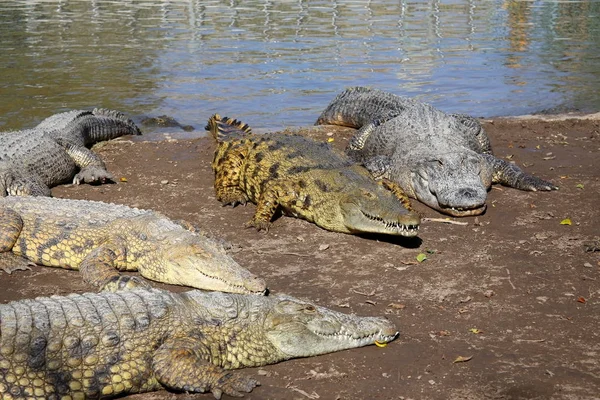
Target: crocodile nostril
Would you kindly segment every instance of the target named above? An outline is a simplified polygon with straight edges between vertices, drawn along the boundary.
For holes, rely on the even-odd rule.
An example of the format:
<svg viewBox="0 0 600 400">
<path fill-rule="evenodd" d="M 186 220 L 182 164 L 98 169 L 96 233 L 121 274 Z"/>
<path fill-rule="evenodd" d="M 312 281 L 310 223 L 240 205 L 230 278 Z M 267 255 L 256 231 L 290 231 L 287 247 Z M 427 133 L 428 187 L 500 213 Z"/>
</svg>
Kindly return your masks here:
<svg viewBox="0 0 600 400">
<path fill-rule="evenodd" d="M 470 199 L 478 197 L 478 192 L 472 189 L 468 188 L 463 188 L 458 191 L 459 196 L 464 198 L 468 198 Z"/>
</svg>

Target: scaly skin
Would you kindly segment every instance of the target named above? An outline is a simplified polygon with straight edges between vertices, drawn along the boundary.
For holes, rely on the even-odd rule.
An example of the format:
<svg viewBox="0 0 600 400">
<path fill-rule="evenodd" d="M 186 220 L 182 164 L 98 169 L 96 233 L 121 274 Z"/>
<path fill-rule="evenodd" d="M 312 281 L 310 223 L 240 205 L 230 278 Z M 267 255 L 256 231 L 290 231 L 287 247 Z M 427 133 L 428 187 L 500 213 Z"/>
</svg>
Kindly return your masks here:
<svg viewBox="0 0 600 400">
<path fill-rule="evenodd" d="M 316 124 L 328 124 L 348 126 L 360 129 L 348 144 L 347 153 L 351 158 L 362 163 L 376 178 L 387 178 L 399 185 L 408 195 L 443 213 L 459 217 L 480 214 L 485 212 L 487 193 L 492 183 L 498 183 L 523 190 L 554 190 L 559 189 L 550 183 L 526 173 L 514 165 L 493 156 L 488 137 L 477 120 L 466 115 L 444 113 L 427 104 L 382 91 L 363 87 L 353 87 L 345 90 L 332 101 L 318 119 Z"/>
<path fill-rule="evenodd" d="M 112 291 L 123 288 L 149 285 L 143 279 L 128 275 L 120 275 L 118 271 L 139 271 L 142 276 L 155 281 L 204 289 L 243 293 L 265 293 L 266 287 L 265 282 L 237 264 L 216 241 L 189 230 L 156 212 L 130 208 L 125 206 L 91 201 L 36 197 L 9 196 L 0 199 L 0 260 L 12 253 L 41 265 L 80 270 L 85 281 L 104 290 Z M 8 263 L 14 263 L 14 257 L 9 257 Z"/>
<path fill-rule="evenodd" d="M 56 114 L 46 119 L 33 129 L 0 133 L 0 196 L 19 195 L 50 196 L 50 187 L 71 181 L 76 184 L 86 183 L 102 183 L 114 177 L 107 171 L 103 160 L 87 148 L 98 142 L 108 140 L 125 135 L 137 135 L 141 134 L 137 126 L 118 111 L 95 108 L 92 112 L 79 110 Z"/>
<path fill-rule="evenodd" d="M 256 380 L 234 373 L 229 370 L 275 363 L 293 358 L 312 356 L 376 343 L 385 344 L 397 337 L 398 333 L 394 325 L 384 318 L 360 317 L 341 313 L 284 295 L 266 297 L 195 291 L 178 294 L 152 289 L 136 289 L 117 293 L 77 294 L 14 302 L 0 306 L 0 395 L 3 400 L 22 399 L 89 399 L 106 398 L 167 388 L 171 390 L 193 392 L 211 392 L 219 399 L 223 393 L 237 397 L 259 385 Z"/>
<path fill-rule="evenodd" d="M 187 132 L 193 131 L 194 127 L 190 125 L 183 125 L 173 118 L 172 116 L 162 115 L 157 117 L 146 117 L 141 120 L 141 124 L 145 127 L 153 128 L 154 127 L 167 128 L 174 127 L 178 127 Z"/>
<path fill-rule="evenodd" d="M 384 182 L 393 192 L 387 190 L 373 180 L 367 170 L 352 161 L 342 153 L 333 150 L 325 143 L 320 143 L 302 136 L 276 133 L 260 135 L 252 135 L 247 125 L 231 119 L 227 120 L 215 115 L 209 119 L 208 128 L 219 143 L 212 164 L 215 175 L 215 187 L 218 200 L 226 204 L 245 204 L 248 200 L 258 205 L 255 215 L 248 225 L 267 230 L 275 213 L 280 209 L 286 214 L 305 219 L 327 230 L 346 233 L 376 233 L 406 236 L 417 236 L 420 217 L 411 210 L 408 199 L 398 187 L 389 181 Z"/>
</svg>

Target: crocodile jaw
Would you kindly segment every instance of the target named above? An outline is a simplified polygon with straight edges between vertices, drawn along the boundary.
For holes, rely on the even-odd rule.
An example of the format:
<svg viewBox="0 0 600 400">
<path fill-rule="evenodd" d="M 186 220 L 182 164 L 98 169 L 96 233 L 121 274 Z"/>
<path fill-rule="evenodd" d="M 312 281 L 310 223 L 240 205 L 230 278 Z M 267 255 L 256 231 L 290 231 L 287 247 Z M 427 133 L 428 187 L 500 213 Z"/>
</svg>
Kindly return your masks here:
<svg viewBox="0 0 600 400">
<path fill-rule="evenodd" d="M 343 224 L 350 233 L 358 234 L 363 233 L 372 233 L 412 237 L 417 236 L 420 222 L 420 216 L 416 213 L 403 208 L 400 202 L 389 193 L 385 192 L 385 195 L 368 202 L 362 201 L 355 201 L 356 197 L 350 196 L 340 202 L 340 208 Z"/>
<path fill-rule="evenodd" d="M 181 246 L 171 244 L 169 248 L 157 263 L 150 262 L 145 266 L 139 269 L 140 273 L 146 278 L 172 284 L 187 286 L 201 289 L 243 294 L 257 294 L 264 295 L 268 293 L 267 285 L 264 280 L 242 267 L 219 247 L 210 243 L 194 244 L 185 243 Z"/>
<path fill-rule="evenodd" d="M 410 175 L 411 182 L 414 195 L 421 202 L 442 213 L 457 217 L 473 216 L 482 214 L 486 210 L 487 188 L 484 183 L 478 164 L 458 163 L 445 158 L 441 167 L 433 168 L 430 163 L 418 165 Z M 459 164 L 458 166 L 452 164 Z"/>
<path fill-rule="evenodd" d="M 275 347 L 288 358 L 305 357 L 328 353 L 346 349 L 355 348 L 377 343 L 381 345 L 391 341 L 398 337 L 399 333 L 394 324 L 385 318 L 375 317 L 362 317 L 341 313 L 309 303 L 303 303 L 293 298 L 295 302 L 286 304 L 285 299 L 271 311 L 264 322 L 267 337 L 271 343 Z"/>
</svg>

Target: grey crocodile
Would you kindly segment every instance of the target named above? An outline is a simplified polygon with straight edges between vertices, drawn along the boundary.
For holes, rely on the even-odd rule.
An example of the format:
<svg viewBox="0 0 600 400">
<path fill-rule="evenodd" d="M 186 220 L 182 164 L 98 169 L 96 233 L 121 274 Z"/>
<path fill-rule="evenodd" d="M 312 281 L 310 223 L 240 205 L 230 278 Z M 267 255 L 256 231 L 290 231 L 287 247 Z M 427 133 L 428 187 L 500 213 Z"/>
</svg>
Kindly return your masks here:
<svg viewBox="0 0 600 400">
<path fill-rule="evenodd" d="M 27 195 L 50 196 L 50 187 L 71 181 L 76 184 L 85 183 L 100 183 L 113 179 L 112 175 L 108 172 L 102 159 L 88 148 L 96 143 L 125 135 L 141 135 L 139 128 L 123 114 L 117 111 L 104 109 L 94 109 L 93 111 L 75 110 L 54 115 L 44 120 L 34 128 L 25 130 L 0 133 L 0 196 L 13 195 Z"/>
<path fill-rule="evenodd" d="M 523 190 L 534 191 L 541 190 L 546 191 L 559 189 L 555 185 L 525 172 L 516 166 L 493 155 L 489 139 L 479 122 L 470 116 L 459 114 L 447 114 L 427 104 L 379 90 L 362 87 L 354 87 L 345 90 L 330 103 L 317 120 L 316 124 L 330 124 L 360 128 L 348 144 L 347 153 L 355 160 L 363 163 L 375 178 L 386 178 L 395 182 L 410 196 L 443 213 L 459 217 L 480 214 L 485 211 L 487 192 L 493 182 Z"/>
<path fill-rule="evenodd" d="M 294 358 L 313 356 L 376 343 L 382 345 L 396 338 L 398 333 L 394 325 L 385 318 L 361 317 L 341 313 L 284 295 L 266 297 L 195 291 L 177 294 L 153 289 L 133 289 L 114 293 L 76 294 L 26 300 L 0 305 L 0 396 L 4 399 L 90 399 L 107 398 L 162 389 L 191 392 L 211 392 L 218 399 L 223 395 L 240 396 L 260 384 L 255 379 L 230 371 L 236 369 L 271 364 Z"/>
<path fill-rule="evenodd" d="M 0 199 L 0 261 L 7 257 L 6 263 L 15 264 L 15 255 L 32 262 L 46 266 L 80 270 L 85 281 L 104 290 L 114 290 L 131 287 L 149 285 L 144 280 L 132 275 L 120 275 L 118 271 L 139 271 L 142 276 L 156 281 L 204 289 L 225 291 L 237 293 L 266 293 L 265 282 L 240 266 L 226 253 L 222 244 L 200 233 L 190 224 L 179 224 L 154 211 L 136 209 L 121 205 L 91 201 L 62 199 L 47 197 L 9 196 Z"/>
</svg>

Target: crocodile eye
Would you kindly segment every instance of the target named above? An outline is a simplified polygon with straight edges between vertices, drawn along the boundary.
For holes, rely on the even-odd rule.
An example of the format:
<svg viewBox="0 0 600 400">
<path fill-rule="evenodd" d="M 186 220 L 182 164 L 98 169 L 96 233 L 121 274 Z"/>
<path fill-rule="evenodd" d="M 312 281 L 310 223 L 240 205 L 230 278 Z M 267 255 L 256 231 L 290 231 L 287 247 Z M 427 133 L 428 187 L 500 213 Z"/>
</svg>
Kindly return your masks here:
<svg viewBox="0 0 600 400">
<path fill-rule="evenodd" d="M 308 305 L 305 307 L 305 311 L 308 313 L 314 313 L 316 312 L 316 308 L 315 307 L 311 305 Z"/>
<path fill-rule="evenodd" d="M 371 192 L 365 190 L 361 190 L 363 196 L 371 200 L 376 199 L 376 195 Z"/>
</svg>

